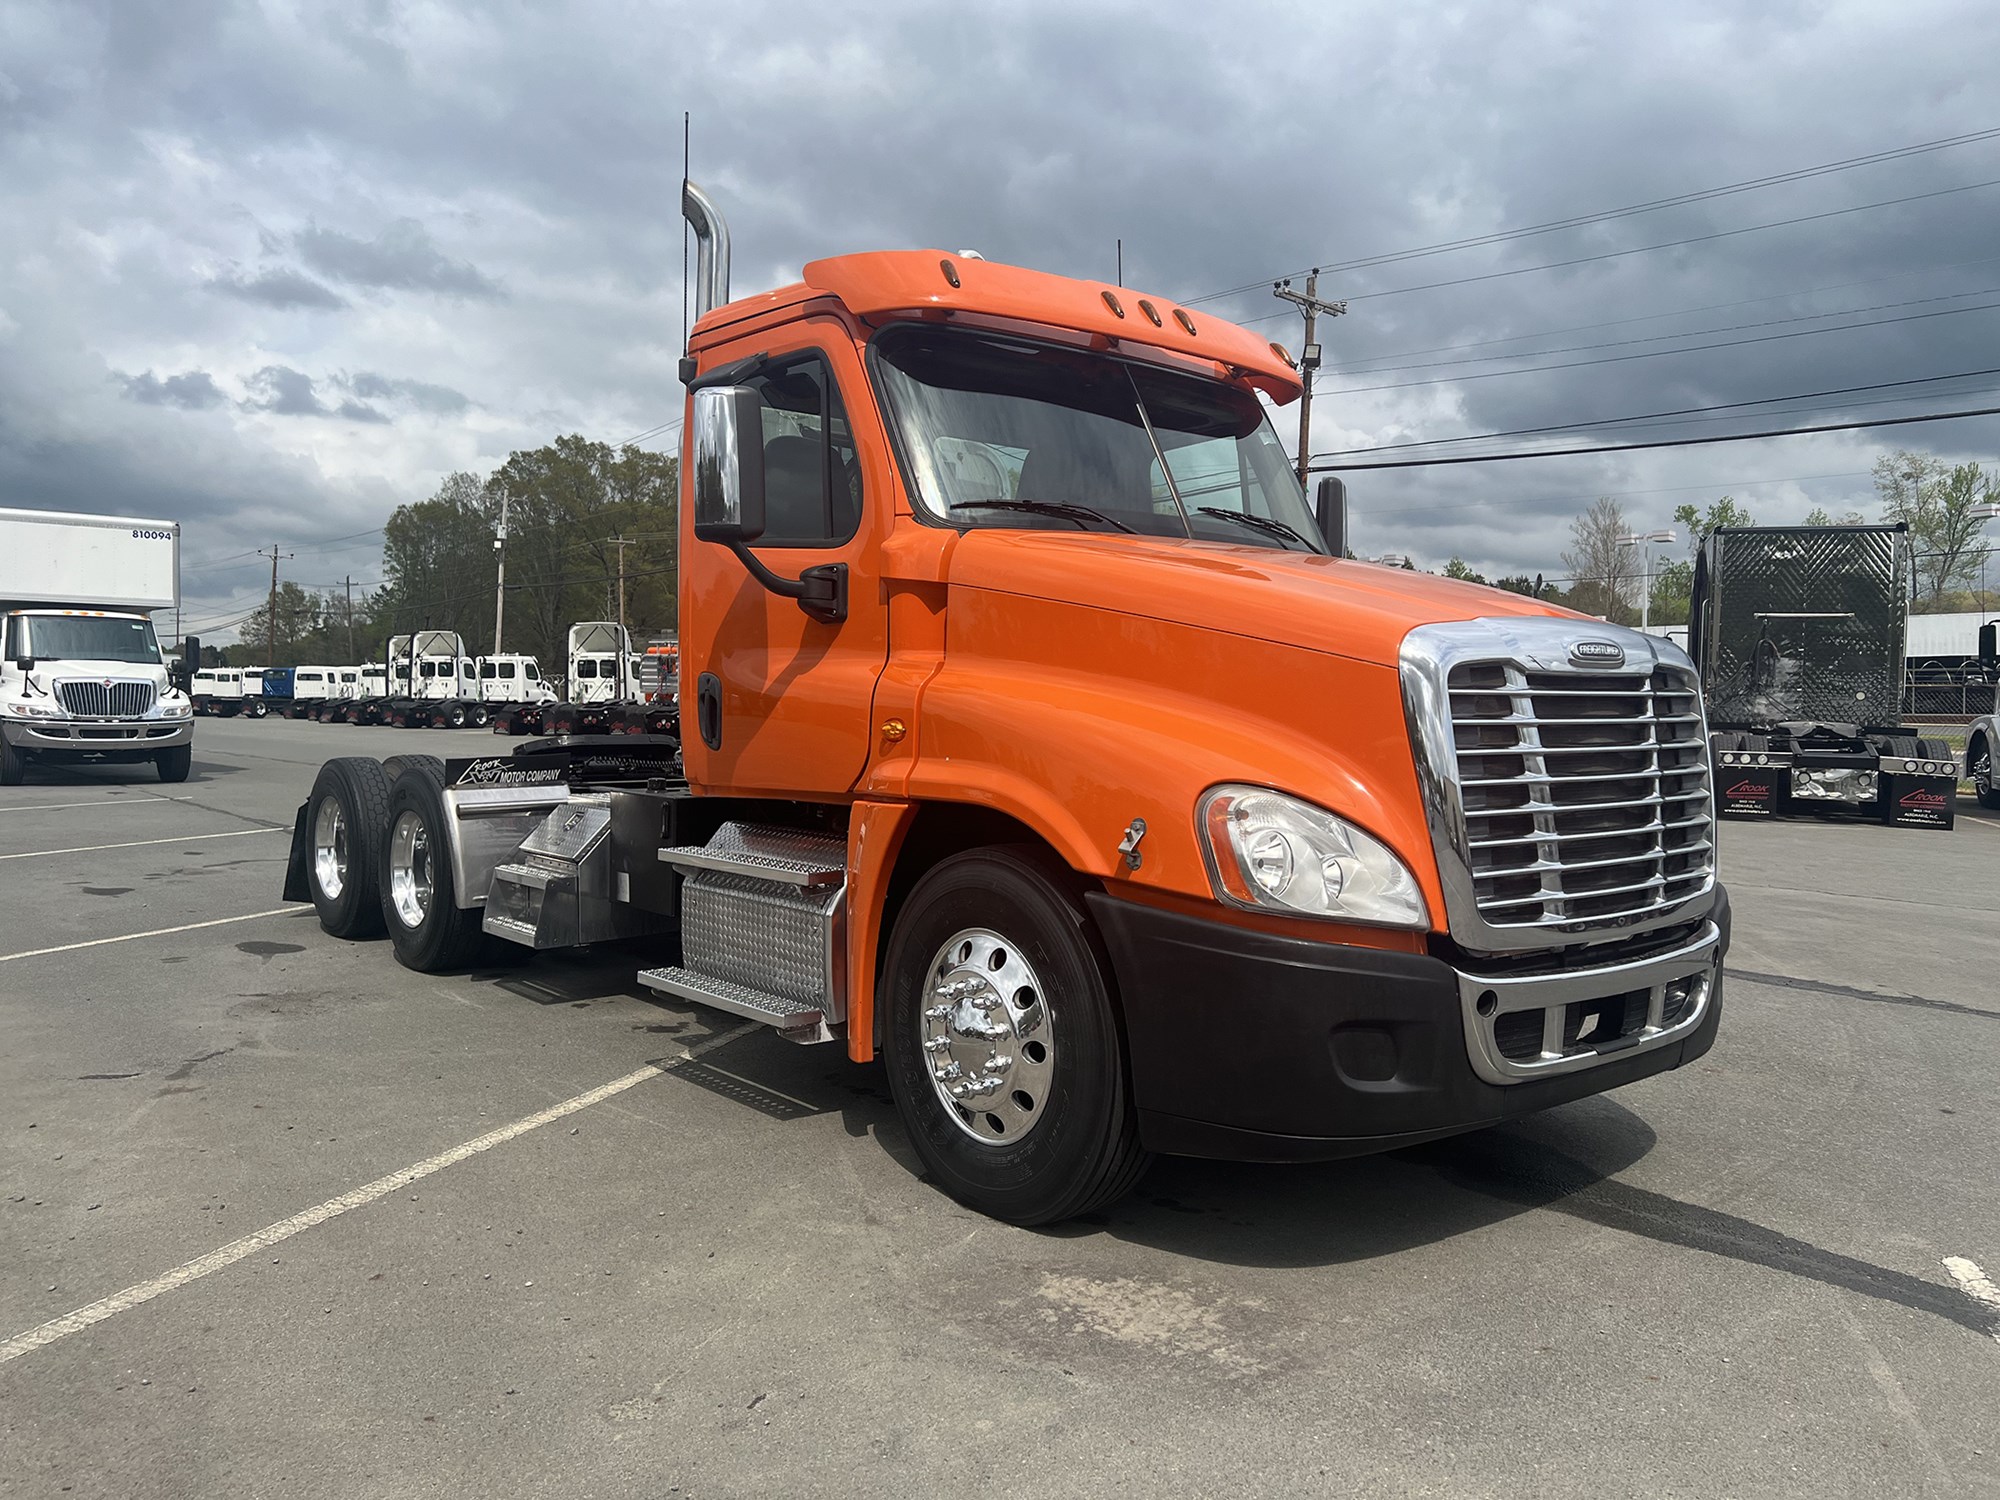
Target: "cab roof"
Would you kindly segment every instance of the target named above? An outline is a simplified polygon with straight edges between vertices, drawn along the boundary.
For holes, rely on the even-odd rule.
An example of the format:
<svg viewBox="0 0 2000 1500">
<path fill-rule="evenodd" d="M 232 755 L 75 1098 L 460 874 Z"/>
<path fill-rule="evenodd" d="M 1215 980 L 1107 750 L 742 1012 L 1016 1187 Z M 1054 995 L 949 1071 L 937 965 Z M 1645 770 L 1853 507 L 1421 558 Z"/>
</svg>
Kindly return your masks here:
<svg viewBox="0 0 2000 1500">
<path fill-rule="evenodd" d="M 874 321 L 964 313 L 1081 332 L 1104 339 L 1214 363 L 1227 375 L 1244 379 L 1282 405 L 1300 394 L 1300 378 L 1284 349 L 1248 330 L 1204 313 L 1196 315 L 1168 299 L 1126 289 L 937 250 L 861 252 L 809 262 L 799 283 L 738 299 L 711 311 L 696 324 L 691 344 L 695 350 L 718 341 L 735 324 L 829 295 L 859 318 Z"/>
</svg>

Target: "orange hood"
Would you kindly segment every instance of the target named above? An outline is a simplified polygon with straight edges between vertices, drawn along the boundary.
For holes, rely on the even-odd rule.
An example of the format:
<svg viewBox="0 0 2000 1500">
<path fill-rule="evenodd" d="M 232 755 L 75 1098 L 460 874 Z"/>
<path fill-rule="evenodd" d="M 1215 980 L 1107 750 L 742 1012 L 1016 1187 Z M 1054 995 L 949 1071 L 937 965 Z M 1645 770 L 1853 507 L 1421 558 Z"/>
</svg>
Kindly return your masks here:
<svg viewBox="0 0 2000 1500">
<path fill-rule="evenodd" d="M 1084 605 L 1285 644 L 1394 668 L 1406 633 L 1419 625 L 1484 617 L 1545 616 L 1580 618 L 1574 612 L 1517 594 L 1401 569 L 1298 552 L 1175 538 L 981 529 L 967 532 L 951 554 L 951 584 Z"/>
</svg>

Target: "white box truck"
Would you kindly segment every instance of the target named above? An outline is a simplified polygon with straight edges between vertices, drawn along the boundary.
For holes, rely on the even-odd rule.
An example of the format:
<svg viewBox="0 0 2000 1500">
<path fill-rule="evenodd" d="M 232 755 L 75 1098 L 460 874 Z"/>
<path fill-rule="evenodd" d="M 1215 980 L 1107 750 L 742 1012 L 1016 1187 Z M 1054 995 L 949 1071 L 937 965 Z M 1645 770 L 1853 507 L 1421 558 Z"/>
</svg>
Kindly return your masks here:
<svg viewBox="0 0 2000 1500">
<path fill-rule="evenodd" d="M 163 782 L 185 781 L 190 769 L 193 708 L 188 696 L 172 686 L 149 612 L 178 606 L 179 523 L 49 511 L 0 509 L 0 767 L 0 785 L 20 785 L 30 765 L 152 762 Z"/>
</svg>

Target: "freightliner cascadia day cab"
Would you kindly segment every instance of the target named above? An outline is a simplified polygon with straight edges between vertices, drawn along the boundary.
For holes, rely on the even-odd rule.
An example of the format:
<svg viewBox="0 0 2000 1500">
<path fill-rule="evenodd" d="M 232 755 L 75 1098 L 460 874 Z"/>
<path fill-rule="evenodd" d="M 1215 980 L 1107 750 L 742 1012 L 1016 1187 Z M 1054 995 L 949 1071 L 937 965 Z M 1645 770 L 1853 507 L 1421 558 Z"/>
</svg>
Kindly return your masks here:
<svg viewBox="0 0 2000 1500">
<path fill-rule="evenodd" d="M 48 511 L 0 508 L 0 785 L 20 785 L 29 766 L 152 762 L 163 782 L 185 781 L 191 762 L 193 704 L 171 683 L 150 613 L 178 606 L 179 523 Z"/>
<path fill-rule="evenodd" d="M 1675 1068 L 1709 1049 L 1719 1022 L 1729 909 L 1716 874 L 1706 728 L 1693 665 L 1670 643 L 1506 594 L 1333 556 L 1258 399 L 1295 400 L 1300 378 L 1275 345 L 1169 300 L 937 251 L 856 254 L 809 263 L 800 284 L 729 301 L 726 232 L 692 184 L 683 197 L 701 252 L 681 476 L 681 736 L 543 738 L 501 758 L 328 762 L 298 814 L 286 887 L 338 935 L 389 931 L 398 960 L 424 971 L 465 965 L 492 938 L 545 950 L 626 937 L 648 987 L 882 1063 L 913 1147 L 938 1184 L 971 1206 L 1016 1223 L 1051 1223 L 1116 1198 L 1156 1152 L 1261 1160 L 1323 1159 L 1388 1149 L 1491 1124 Z"/>
</svg>

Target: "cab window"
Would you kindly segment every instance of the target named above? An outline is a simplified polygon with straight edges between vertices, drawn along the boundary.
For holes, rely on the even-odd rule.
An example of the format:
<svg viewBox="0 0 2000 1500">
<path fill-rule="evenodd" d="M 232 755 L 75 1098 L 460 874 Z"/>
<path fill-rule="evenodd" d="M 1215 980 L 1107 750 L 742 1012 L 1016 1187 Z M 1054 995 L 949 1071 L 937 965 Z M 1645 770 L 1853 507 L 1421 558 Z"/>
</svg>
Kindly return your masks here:
<svg viewBox="0 0 2000 1500">
<path fill-rule="evenodd" d="M 767 525 L 758 547 L 825 548 L 844 544 L 856 533 L 860 510 L 860 478 L 850 426 L 831 369 L 822 357 L 810 355 L 782 363 L 745 382 L 761 394 Z"/>
</svg>

